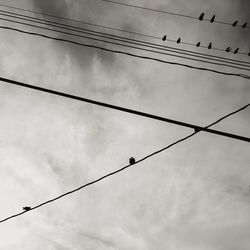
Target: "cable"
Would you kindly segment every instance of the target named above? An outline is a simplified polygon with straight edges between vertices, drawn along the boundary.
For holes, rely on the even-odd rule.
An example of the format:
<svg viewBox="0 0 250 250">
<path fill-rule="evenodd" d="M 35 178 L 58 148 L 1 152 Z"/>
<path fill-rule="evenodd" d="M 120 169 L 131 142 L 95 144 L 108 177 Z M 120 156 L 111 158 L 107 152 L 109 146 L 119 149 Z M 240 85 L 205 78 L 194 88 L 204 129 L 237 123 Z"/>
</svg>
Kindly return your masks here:
<svg viewBox="0 0 250 250">
<path fill-rule="evenodd" d="M 124 6 L 129 7 L 140 9 L 156 12 L 161 13 L 173 15 L 187 18 L 199 20 L 199 18 L 194 16 L 181 14 L 179 13 L 172 12 L 163 10 L 159 10 L 146 7 L 136 5 L 126 4 L 128 3 L 123 3 L 115 1 L 107 0 L 103 0 L 101 1 L 110 3 Z M 225 22 L 221 21 L 217 21 L 215 20 L 212 22 L 225 25 L 228 25 L 232 26 L 232 23 Z M 205 18 L 202 20 L 209 22 L 211 22 L 211 19 L 205 19 Z M 242 26 L 237 24 L 233 26 Z M 244 27 L 246 28 L 250 28 L 249 26 Z"/>
<path fill-rule="evenodd" d="M 8 12 L 0 10 L 0 15 L 6 16 L 23 20 L 51 26 L 72 31 L 95 36 L 114 40 L 128 43 L 146 47 L 149 48 L 155 48 L 164 51 L 169 51 L 174 53 L 178 53 L 191 56 L 200 58 L 204 58 L 207 60 L 212 60 L 216 61 L 229 63 L 231 64 L 240 65 L 244 67 L 250 67 L 250 62 L 244 62 L 245 64 L 238 63 L 237 61 L 225 58 L 221 58 L 224 60 L 218 59 L 214 59 L 214 57 L 209 58 L 209 55 L 205 56 L 196 55 L 191 51 L 186 52 L 174 51 L 175 48 L 164 46 L 157 44 L 146 42 L 139 40 L 132 39 L 124 37 L 116 36 L 114 35 L 101 32 L 97 32 L 92 30 L 81 28 L 69 25 L 66 25 L 37 18 L 34 18 L 29 16 L 16 14 L 11 12 Z M 218 65 L 233 67 L 228 65 L 222 64 L 215 64 Z M 1 12 L 14 14 L 14 17 L 13 15 L 5 14 L 1 13 Z M 23 25 L 28 25 L 30 24 L 19 22 L 17 22 L 22 24 Z M 236 67 L 236 68 L 244 70 L 248 70 L 248 69 Z M 3 19 L 6 21 L 10 20 L 8 21 L 14 22 L 16 22 L 8 19 Z M 37 26 L 35 27 L 41 28 L 41 26 Z M 26 18 L 23 18 L 18 16 L 22 16 Z M 206 61 L 205 63 L 211 63 Z M 199 60 L 201 62 L 205 62 L 200 60 Z M 81 37 L 83 36 L 78 36 Z M 157 53 L 159 52 L 154 52 Z M 189 59 L 192 60 L 194 59 Z M 244 65 L 247 64 L 249 65 Z"/>
<path fill-rule="evenodd" d="M 121 43 L 113 42 L 107 40 L 99 39 L 87 36 L 79 35 L 63 31 L 47 28 L 37 25 L 30 24 L 17 21 L 9 20 L 11 19 L 0 18 L 0 20 L 8 21 L 9 22 L 21 24 L 27 26 L 38 28 L 49 31 L 51 31 L 64 34 L 87 39 L 94 40 L 100 42 L 104 42 L 110 44 L 116 45 L 129 48 L 135 49 L 148 52 L 155 53 L 163 55 L 171 56 L 175 57 L 189 60 L 199 62 L 205 63 L 222 66 L 229 67 L 236 69 L 245 70 L 250 71 L 250 68 L 246 69 L 248 68 L 237 67 L 235 66 L 222 63 L 211 62 L 193 58 L 183 56 L 179 55 L 175 55 L 170 53 L 161 52 L 156 50 L 146 49 L 134 46 L 122 44 Z M 103 36 L 97 35 L 93 35 L 95 36 L 103 38 Z M 139 43 L 139 46 L 144 46 L 145 48 L 145 45 L 140 45 Z M 88 33 L 91 35 L 93 34 Z M 120 40 L 120 41 L 124 42 L 121 40 Z M 112 38 L 107 38 L 110 39 Z"/>
<path fill-rule="evenodd" d="M 155 39 L 160 40 L 162 40 L 162 37 L 161 37 L 154 35 L 145 34 L 117 28 L 102 25 L 84 21 L 76 20 L 77 19 L 64 18 L 66 17 L 52 15 L 45 13 L 29 10 L 8 5 L 2 4 L 0 4 L 0 6 L 1 6 L 12 9 L 19 10 L 30 13 L 38 14 L 40 15 L 68 21 L 82 24 L 87 25 L 98 27 L 111 30 L 117 31 L 125 33 L 130 34 L 141 36 Z M 184 44 L 190 46 L 196 47 L 197 48 L 196 44 L 185 42 L 182 41 L 179 43 Z M 212 49 L 214 50 L 221 51 L 225 52 L 225 50 L 223 49 L 213 47 Z M 166 39 L 166 41 L 172 42 L 176 43 L 176 40 L 170 39 Z M 248 53 L 238 52 L 238 54 L 244 55 L 248 55 Z M 206 46 L 200 45 L 201 48 L 207 48 Z M 229 53 L 234 53 L 230 51 Z M 196 52 L 196 53 L 200 54 L 197 52 Z"/>
<path fill-rule="evenodd" d="M 100 102 L 93 100 L 65 93 L 33 85 L 27 84 L 22 82 L 0 77 L 0 81 L 19 86 L 43 92 L 72 99 L 79 101 L 88 103 L 120 111 L 136 115 L 145 117 L 156 120 L 174 124 L 177 125 L 190 128 L 195 130 L 196 131 L 202 131 L 223 136 L 234 139 L 242 140 L 243 141 L 250 142 L 250 138 L 245 137 L 220 131 L 214 130 L 191 124 L 162 117 L 147 113 L 142 112 L 135 110 L 130 109 L 119 106 L 116 106 L 111 104 Z M 249 103 L 248 106 L 250 105 Z"/>
<path fill-rule="evenodd" d="M 10 30 L 19 32 L 25 34 L 42 37 L 45 38 L 69 43 L 77 45 L 86 47 L 93 48 L 114 53 L 126 55 L 147 60 L 157 61 L 158 62 L 172 65 L 176 65 L 199 70 L 211 72 L 224 75 L 230 76 L 234 76 L 239 77 L 250 80 L 250 76 L 249 75 L 233 73 L 226 72 L 200 67 L 198 67 L 186 64 L 163 60 L 157 58 L 139 55 L 138 55 L 131 53 L 118 50 L 115 50 L 102 47 L 89 44 L 81 43 L 75 41 L 64 39 L 54 37 L 46 35 L 40 33 L 30 32 L 19 29 L 9 27 L 5 26 L 0 26 L 0 29 Z"/>
<path fill-rule="evenodd" d="M 78 191 L 101 181 L 119 173 L 127 169 L 132 167 L 137 164 L 149 158 L 153 157 L 153 156 L 162 152 L 190 138 L 199 132 L 195 132 L 174 142 L 169 145 L 146 156 L 142 158 L 137 161 L 132 165 L 128 165 L 121 168 L 115 171 L 109 173 L 98 178 L 79 187 L 55 197 L 39 204 L 33 207 L 32 207 L 27 211 L 20 212 L 0 220 L 0 224 L 1 223 L 5 222 L 16 217 L 18 217 L 26 213 L 39 208 L 48 204 L 56 201 L 64 197 L 74 193 Z M 210 127 L 215 124 L 230 116 L 239 112 L 247 108 L 250 104 L 249 104 L 219 119 L 213 123 L 207 126 L 206 127 L 206 128 Z"/>
</svg>

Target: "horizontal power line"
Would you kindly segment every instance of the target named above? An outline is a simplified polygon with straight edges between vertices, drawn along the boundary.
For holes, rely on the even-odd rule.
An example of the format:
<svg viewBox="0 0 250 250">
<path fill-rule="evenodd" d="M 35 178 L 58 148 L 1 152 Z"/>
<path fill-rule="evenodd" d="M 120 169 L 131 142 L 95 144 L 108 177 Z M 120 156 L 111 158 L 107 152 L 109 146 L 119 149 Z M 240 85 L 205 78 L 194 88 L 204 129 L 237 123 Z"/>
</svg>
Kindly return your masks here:
<svg viewBox="0 0 250 250">
<path fill-rule="evenodd" d="M 43 92 L 72 99 L 79 101 L 96 105 L 111 109 L 120 111 L 140 116 L 146 117 L 152 119 L 169 123 L 193 129 L 196 131 L 201 131 L 210 133 L 226 137 L 243 141 L 250 142 L 250 138 L 244 137 L 242 136 L 211 129 L 202 127 L 197 125 L 187 123 L 163 117 L 158 116 L 151 114 L 118 106 L 102 102 L 73 95 L 66 93 L 53 90 L 33 85 L 32 85 L 22 82 L 0 77 L 0 81 L 19 86 Z M 248 106 L 250 105 L 249 103 Z"/>
<path fill-rule="evenodd" d="M 135 45 L 143 46 L 143 47 L 156 49 L 162 51 L 173 52 L 171 53 L 181 54 L 181 58 L 207 63 L 229 67 L 244 70 L 250 70 L 250 62 L 238 63 L 242 61 L 231 60 L 227 58 L 217 59 L 217 57 L 208 55 L 204 56 L 198 55 L 191 51 L 184 52 L 177 50 L 172 47 L 163 46 L 158 44 L 146 42 L 140 40 L 132 39 L 128 38 L 91 30 L 77 27 L 69 25 L 62 24 L 28 16 L 0 10 L 0 15 L 6 16 L 20 20 L 23 20 L 49 26 L 72 31 L 82 34 L 87 34 L 93 36 L 114 40 L 115 41 L 127 43 Z M 12 20 L 1 18 L 2 20 L 16 23 L 28 26 L 30 26 L 30 24 Z M 180 57 L 177 55 L 172 55 L 168 53 L 164 53 L 156 51 L 149 50 L 149 52 L 157 53 L 166 55 Z M 183 57 L 183 55 L 186 55 L 194 57 L 208 60 L 212 60 L 213 62 L 206 61 L 198 59 Z M 66 34 L 81 37 L 89 39 L 94 39 L 89 37 L 68 33 Z M 34 27 L 44 29 L 48 29 L 37 25 L 31 26 Z M 118 43 L 111 43 L 122 46 L 126 46 L 127 45 L 116 44 Z M 111 42 L 102 40 L 100 41 L 109 43 Z M 248 67 L 248 69 L 240 67 L 238 66 Z M 58 32 L 58 30 L 48 30 Z M 218 61 L 224 63 L 215 63 Z M 231 63 L 233 65 L 227 65 Z"/>
<path fill-rule="evenodd" d="M 178 140 L 150 154 L 149 154 L 142 158 L 138 160 L 132 165 L 128 165 L 121 168 L 115 171 L 111 172 L 96 179 L 81 186 L 69 191 L 62 194 L 39 204 L 33 207 L 30 207 L 30 209 L 19 213 L 14 214 L 1 220 L 0 219 L 0 223 L 3 223 L 9 220 L 23 215 L 30 211 L 35 210 L 50 203 L 52 203 L 62 198 L 77 192 L 87 187 L 95 184 L 101 181 L 119 173 L 126 170 L 127 169 L 132 167 L 137 164 L 162 152 L 186 140 L 200 132 L 195 132 Z M 235 111 L 224 116 L 207 126 L 205 127 L 208 128 L 233 115 L 245 109 L 250 105 L 248 104 Z"/>
<path fill-rule="evenodd" d="M 82 43 L 70 40 L 54 37 L 35 32 L 31 32 L 6 26 L 0 26 L 0 29 L 2 29 L 20 32 L 21 33 L 45 38 L 57 41 L 65 42 L 73 44 L 80 46 L 97 49 L 118 54 L 121 54 L 141 59 L 154 61 L 166 64 L 182 66 L 185 67 L 198 70 L 211 72 L 223 75 L 230 76 L 240 77 L 245 79 L 250 80 L 250 76 L 245 74 L 225 72 L 217 70 L 206 68 L 194 66 L 187 64 L 170 61 L 164 60 L 157 58 L 147 56 L 139 55 L 123 51 L 105 48 L 91 44 Z"/>
<path fill-rule="evenodd" d="M 46 13 L 39 12 L 32 10 L 25 9 L 12 6 L 3 4 L 0 4 L 0 6 L 7 8 L 26 12 L 36 14 L 43 16 L 46 16 L 51 18 L 63 20 L 81 24 L 88 25 L 105 29 L 107 29 L 135 35 L 149 38 L 153 39 L 162 40 L 162 36 L 159 36 L 142 33 L 138 32 L 134 32 L 129 30 L 119 29 L 119 28 L 102 25 L 90 22 L 67 18 L 60 16 L 53 15 Z M 188 42 L 181 41 L 180 44 L 182 44 L 195 47 L 197 48 L 197 44 Z M 225 49 L 215 48 L 217 47 L 213 47 L 210 49 L 225 52 Z M 175 43 L 176 45 L 176 40 L 172 39 L 166 38 L 166 41 Z M 243 55 L 248 55 L 249 57 L 249 53 L 239 52 L 237 53 Z M 202 45 L 198 46 L 201 48 L 206 48 L 207 50 L 207 46 Z M 229 51 L 228 53 L 233 53 L 233 51 Z"/>
<path fill-rule="evenodd" d="M 183 14 L 169 11 L 163 10 L 159 10 L 147 7 L 145 7 L 137 5 L 127 4 L 129 3 L 123 3 L 115 1 L 107 0 L 102 0 L 103 2 L 107 2 L 113 4 L 115 4 L 123 6 L 129 7 L 146 10 L 160 13 L 172 15 L 182 17 L 199 20 L 199 17 L 188 15 Z M 238 22 L 235 24 L 237 25 L 233 25 L 234 22 L 231 23 L 227 22 L 219 21 L 215 20 L 211 21 L 211 19 L 208 19 L 204 18 L 201 20 L 206 21 L 212 23 L 216 23 L 225 25 L 229 25 L 234 27 L 237 26 L 242 27 L 242 25 L 237 24 Z M 250 28 L 249 26 L 245 26 L 244 28 Z M 246 22 L 245 24 L 247 24 Z M 215 18 L 215 15 L 214 16 Z"/>
</svg>

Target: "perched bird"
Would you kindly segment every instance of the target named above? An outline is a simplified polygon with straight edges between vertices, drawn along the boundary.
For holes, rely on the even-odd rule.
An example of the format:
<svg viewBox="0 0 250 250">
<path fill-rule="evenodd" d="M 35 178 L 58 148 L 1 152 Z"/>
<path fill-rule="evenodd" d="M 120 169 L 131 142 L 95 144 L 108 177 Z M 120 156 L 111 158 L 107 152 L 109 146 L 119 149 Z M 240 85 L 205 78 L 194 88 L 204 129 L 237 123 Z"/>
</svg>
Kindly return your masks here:
<svg viewBox="0 0 250 250">
<path fill-rule="evenodd" d="M 232 25 L 234 28 L 238 23 L 238 21 L 235 21 Z"/>
<path fill-rule="evenodd" d="M 215 20 L 215 16 L 214 14 L 210 21 L 212 24 Z"/>
<path fill-rule="evenodd" d="M 129 160 L 129 164 L 132 165 L 136 163 L 134 162 L 136 162 L 134 157 L 130 157 Z"/>
<path fill-rule="evenodd" d="M 201 44 L 199 41 L 196 45 L 196 47 L 200 47 L 200 43 Z"/>
<path fill-rule="evenodd" d="M 164 41 L 166 41 L 167 36 L 165 34 L 162 39 Z"/>
<path fill-rule="evenodd" d="M 238 53 L 239 49 L 238 47 L 233 53 L 236 54 Z"/>
<path fill-rule="evenodd" d="M 25 211 L 27 211 L 31 210 L 31 207 L 25 206 L 27 207 L 23 207 L 24 212 Z"/>
<path fill-rule="evenodd" d="M 227 52 L 227 53 L 231 51 L 233 49 L 231 47 L 227 47 L 225 51 Z"/>
<path fill-rule="evenodd" d="M 181 42 L 181 38 L 178 38 L 177 43 L 179 44 Z"/>
<path fill-rule="evenodd" d="M 212 49 L 212 43 L 210 42 L 208 46 L 208 49 Z"/>
<path fill-rule="evenodd" d="M 199 20 L 202 21 L 204 17 L 205 13 L 203 13 L 199 16 Z"/>
<path fill-rule="evenodd" d="M 248 56 L 250 56 L 250 52 L 249 51 Z"/>
<path fill-rule="evenodd" d="M 246 28 L 247 24 L 247 22 L 245 22 L 242 26 L 242 28 Z"/>
</svg>

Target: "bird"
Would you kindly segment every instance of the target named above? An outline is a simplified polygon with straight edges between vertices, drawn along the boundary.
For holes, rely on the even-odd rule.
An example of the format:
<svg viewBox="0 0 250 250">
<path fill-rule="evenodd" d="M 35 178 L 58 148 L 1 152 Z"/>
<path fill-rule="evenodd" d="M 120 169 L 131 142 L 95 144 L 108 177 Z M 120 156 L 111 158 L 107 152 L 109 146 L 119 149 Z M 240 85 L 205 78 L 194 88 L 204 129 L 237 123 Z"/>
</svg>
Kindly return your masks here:
<svg viewBox="0 0 250 250">
<path fill-rule="evenodd" d="M 203 13 L 199 16 L 199 20 L 202 21 L 204 17 L 205 13 Z"/>
<path fill-rule="evenodd" d="M 238 21 L 235 21 L 232 25 L 234 28 L 238 23 Z"/>
<path fill-rule="evenodd" d="M 200 43 L 201 44 L 199 41 L 196 45 L 196 47 L 200 47 Z"/>
<path fill-rule="evenodd" d="M 233 53 L 236 54 L 238 53 L 239 49 L 238 47 Z"/>
<path fill-rule="evenodd" d="M 208 49 L 211 49 L 212 47 L 212 43 L 210 42 L 208 46 Z"/>
<path fill-rule="evenodd" d="M 210 21 L 212 24 L 215 20 L 215 16 L 214 14 Z"/>
<path fill-rule="evenodd" d="M 130 157 L 129 160 L 129 164 L 132 165 L 136 163 L 134 162 L 136 162 L 134 157 Z"/>
<path fill-rule="evenodd" d="M 247 22 L 245 22 L 242 26 L 242 28 L 246 28 L 247 24 Z"/>
<path fill-rule="evenodd" d="M 167 36 L 165 34 L 162 39 L 164 41 L 166 41 Z"/>
<path fill-rule="evenodd" d="M 227 47 L 225 51 L 227 52 L 227 53 L 231 51 L 233 49 L 231 47 Z"/>
<path fill-rule="evenodd" d="M 181 38 L 178 38 L 177 43 L 179 44 L 181 42 Z"/>
<path fill-rule="evenodd" d="M 24 207 L 23 208 L 24 211 L 28 211 L 31 210 L 31 207 L 26 206 Z"/>
<path fill-rule="evenodd" d="M 250 52 L 249 51 L 248 56 L 250 56 Z"/>
</svg>

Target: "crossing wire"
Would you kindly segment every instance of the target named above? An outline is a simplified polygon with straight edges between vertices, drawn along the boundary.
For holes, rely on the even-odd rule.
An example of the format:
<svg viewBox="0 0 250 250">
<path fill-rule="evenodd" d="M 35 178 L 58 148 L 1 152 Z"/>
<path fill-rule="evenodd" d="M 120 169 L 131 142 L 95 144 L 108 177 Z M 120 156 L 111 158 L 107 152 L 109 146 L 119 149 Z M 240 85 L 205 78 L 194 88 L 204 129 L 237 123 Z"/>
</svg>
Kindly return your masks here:
<svg viewBox="0 0 250 250">
<path fill-rule="evenodd" d="M 0 77 L 0 81 L 1 81 L 14 85 L 35 90 L 42 92 L 48 93 L 53 95 L 60 96 L 67 98 L 72 99 L 79 101 L 88 103 L 99 106 L 132 114 L 156 120 L 173 124 L 184 127 L 190 128 L 195 130 L 196 131 L 201 131 L 210 133 L 226 137 L 243 141 L 248 142 L 250 142 L 250 138 L 244 137 L 242 136 L 215 130 L 210 129 L 205 127 L 205 128 L 200 126 L 183 122 L 163 117 L 158 116 L 151 114 L 135 110 L 130 109 L 123 107 L 110 104 L 77 96 L 66 93 L 53 90 L 37 86 L 14 80 L 8 79 L 9 78 Z M 250 105 L 249 103 L 248 106 Z"/>
<path fill-rule="evenodd" d="M 191 51 L 185 52 L 176 50 L 170 47 L 162 46 L 158 44 L 146 42 L 139 40 L 118 36 L 101 32 L 98 32 L 91 30 L 68 25 L 41 19 L 28 16 L 0 10 L 0 15 L 1 15 L 13 18 L 27 21 L 36 23 L 67 30 L 73 31 L 78 33 L 91 35 L 99 37 L 127 43 L 142 46 L 148 48 L 154 48 L 162 51 L 166 51 L 195 57 L 199 58 L 203 58 L 207 60 L 212 60 L 216 61 L 229 63 L 234 65 L 246 67 L 250 67 L 250 62 L 238 63 L 244 61 L 238 61 L 225 58 L 219 59 L 215 56 L 210 57 L 209 55 L 203 56 L 197 55 Z M 216 63 L 216 65 L 220 65 L 224 66 L 231 67 L 231 65 Z M 234 68 L 245 70 L 249 70 L 249 69 L 238 67 L 233 67 Z M 15 21 L 3 18 L 4 22 L 5 21 L 15 22 Z M 24 25 L 30 25 L 22 22 L 16 22 L 18 23 Z M 214 62 L 209 62 L 205 61 L 205 63 L 209 63 L 214 64 Z M 44 29 L 40 26 L 35 26 L 35 27 Z M 192 58 L 187 58 L 191 60 L 197 60 Z M 204 62 L 203 60 L 199 60 L 200 62 Z M 154 53 L 159 53 L 158 51 Z M 86 36 L 83 37 L 86 38 Z M 78 36 L 81 37 L 83 36 Z M 171 54 L 166 54 L 169 55 Z"/>
<path fill-rule="evenodd" d="M 46 13 L 39 12 L 37 11 L 20 8 L 4 4 L 0 4 L 0 6 L 11 9 L 22 11 L 30 13 L 37 14 L 42 16 L 46 16 L 51 18 L 58 19 L 81 24 L 88 25 L 105 29 L 122 32 L 124 33 L 136 35 L 153 39 L 162 40 L 162 35 L 161 37 L 159 36 L 141 33 L 128 30 L 121 29 L 113 27 L 102 25 L 90 22 L 82 21 L 78 20 L 50 14 Z M 192 46 L 197 48 L 196 44 L 182 41 L 180 43 L 185 45 Z M 225 52 L 225 49 L 215 48 L 217 47 L 212 47 L 212 50 L 222 51 Z M 176 40 L 167 38 L 166 41 L 172 42 L 176 43 Z M 248 53 L 238 52 L 238 54 L 244 55 L 248 55 Z M 207 46 L 201 45 L 200 44 L 200 48 L 206 48 L 207 50 Z M 233 53 L 231 50 L 229 53 Z"/>
<path fill-rule="evenodd" d="M 23 211 L 12 215 L 0 220 L 0 223 L 3 223 L 7 221 L 23 215 L 27 213 L 54 202 L 62 198 L 77 192 L 85 188 L 95 184 L 101 181 L 117 174 L 126 170 L 126 169 L 134 167 L 134 165 L 138 164 L 170 148 L 192 137 L 198 133 L 200 132 L 198 131 L 184 137 L 150 154 L 149 154 L 142 158 L 138 160 L 132 165 L 127 165 L 119 169 L 102 176 L 92 181 L 82 185 L 78 187 L 53 198 L 45 201 L 37 205 L 30 208 L 30 210 Z M 228 114 L 207 126 L 204 128 L 208 128 L 233 115 L 247 108 L 250 104 L 247 104 L 239 109 L 229 114 Z"/>
</svg>

